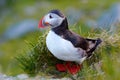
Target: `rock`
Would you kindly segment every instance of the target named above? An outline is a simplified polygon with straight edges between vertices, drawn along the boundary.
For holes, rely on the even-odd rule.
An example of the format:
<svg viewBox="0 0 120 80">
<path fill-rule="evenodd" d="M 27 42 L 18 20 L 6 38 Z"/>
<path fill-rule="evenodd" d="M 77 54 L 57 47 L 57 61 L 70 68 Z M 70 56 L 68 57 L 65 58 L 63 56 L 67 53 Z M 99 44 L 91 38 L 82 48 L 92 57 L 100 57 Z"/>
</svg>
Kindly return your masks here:
<svg viewBox="0 0 120 80">
<path fill-rule="evenodd" d="M 69 78 L 62 78 L 60 79 L 48 79 L 51 80 L 73 80 Z"/>
<path fill-rule="evenodd" d="M 10 26 L 9 27 L 3 34 L 0 38 L 1 38 L 0 41 L 0 43 L 3 42 L 13 39 L 15 39 L 23 36 L 29 32 L 32 32 L 38 30 L 38 26 L 37 28 L 38 25 L 38 21 L 36 20 L 29 19 L 27 20 L 23 20 L 17 23 Z"/>
<path fill-rule="evenodd" d="M 99 20 L 94 21 L 96 20 L 87 20 L 86 23 L 87 26 L 95 28 L 108 30 L 108 31 L 113 33 L 117 31 L 115 30 L 119 29 L 117 28 L 120 27 L 120 3 L 116 4 L 115 3 L 112 7 L 111 5 L 111 8 L 102 14 L 98 19 Z"/>
<path fill-rule="evenodd" d="M 114 4 L 111 8 L 98 19 L 96 27 L 97 25 L 98 28 L 107 29 L 113 32 L 116 31 L 116 27 L 120 26 L 120 4 Z"/>
<path fill-rule="evenodd" d="M 20 79 L 25 79 L 29 78 L 28 75 L 24 74 L 17 75 L 17 78 Z"/>
<path fill-rule="evenodd" d="M 10 76 L 6 77 L 2 80 L 15 80 L 15 78 Z"/>
<path fill-rule="evenodd" d="M 57 78 L 55 79 L 50 76 L 40 76 L 30 77 L 29 78 L 27 74 L 20 74 L 16 76 L 12 77 L 14 76 L 8 76 L 4 74 L 0 74 L 0 80 L 72 80 L 69 78 Z"/>
<path fill-rule="evenodd" d="M 2 80 L 6 77 L 8 77 L 4 74 L 1 74 L 0 72 L 0 80 Z"/>
</svg>

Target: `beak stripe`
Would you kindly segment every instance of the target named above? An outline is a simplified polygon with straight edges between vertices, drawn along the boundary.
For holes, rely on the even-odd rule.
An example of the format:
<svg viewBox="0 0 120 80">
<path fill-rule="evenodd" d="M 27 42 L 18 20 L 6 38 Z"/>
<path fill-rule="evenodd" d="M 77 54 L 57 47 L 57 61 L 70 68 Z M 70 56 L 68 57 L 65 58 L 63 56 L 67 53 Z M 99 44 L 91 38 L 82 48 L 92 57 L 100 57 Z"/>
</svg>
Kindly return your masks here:
<svg viewBox="0 0 120 80">
<path fill-rule="evenodd" d="M 45 26 L 43 24 L 43 18 L 39 21 L 38 28 L 44 28 Z"/>
</svg>

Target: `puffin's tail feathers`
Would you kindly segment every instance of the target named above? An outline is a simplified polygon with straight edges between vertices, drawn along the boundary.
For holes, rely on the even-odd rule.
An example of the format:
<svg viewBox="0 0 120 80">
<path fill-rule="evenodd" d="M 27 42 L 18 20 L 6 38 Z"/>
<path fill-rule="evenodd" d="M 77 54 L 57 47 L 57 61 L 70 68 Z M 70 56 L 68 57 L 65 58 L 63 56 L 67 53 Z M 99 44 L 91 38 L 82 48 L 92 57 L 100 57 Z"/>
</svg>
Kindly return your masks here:
<svg viewBox="0 0 120 80">
<path fill-rule="evenodd" d="M 92 53 L 102 41 L 99 37 L 98 39 L 94 40 L 95 39 L 86 39 L 89 43 L 89 50 L 87 52 L 89 58 L 92 54 Z"/>
<path fill-rule="evenodd" d="M 98 38 L 96 44 L 97 45 L 98 45 L 103 41 L 99 38 Z"/>
</svg>

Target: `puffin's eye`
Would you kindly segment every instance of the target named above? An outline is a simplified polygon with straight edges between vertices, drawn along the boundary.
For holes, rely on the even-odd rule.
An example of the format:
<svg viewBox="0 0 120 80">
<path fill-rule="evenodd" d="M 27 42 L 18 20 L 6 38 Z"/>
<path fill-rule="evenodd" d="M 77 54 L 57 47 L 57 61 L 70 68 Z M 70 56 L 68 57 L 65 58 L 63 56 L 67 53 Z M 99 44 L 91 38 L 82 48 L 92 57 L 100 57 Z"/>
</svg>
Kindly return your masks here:
<svg viewBox="0 0 120 80">
<path fill-rule="evenodd" d="M 48 17 L 53 18 L 51 15 Z"/>
</svg>

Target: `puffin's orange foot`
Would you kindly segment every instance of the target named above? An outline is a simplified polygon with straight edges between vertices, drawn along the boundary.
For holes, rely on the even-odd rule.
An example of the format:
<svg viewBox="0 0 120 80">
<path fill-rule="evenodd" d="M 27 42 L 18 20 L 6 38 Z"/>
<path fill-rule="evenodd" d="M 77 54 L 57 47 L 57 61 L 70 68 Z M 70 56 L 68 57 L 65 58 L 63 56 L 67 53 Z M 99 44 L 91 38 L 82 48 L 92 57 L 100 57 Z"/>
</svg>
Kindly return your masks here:
<svg viewBox="0 0 120 80">
<path fill-rule="evenodd" d="M 62 72 L 66 72 L 67 70 L 64 64 L 56 64 L 56 67 L 58 71 Z"/>
<path fill-rule="evenodd" d="M 67 71 L 71 74 L 76 74 L 81 68 L 81 66 L 77 64 L 73 64 L 70 62 L 65 63 L 67 64 L 56 64 L 56 67 L 58 71 L 63 72 L 67 72 Z"/>
<path fill-rule="evenodd" d="M 74 74 L 75 74 L 80 71 L 81 67 L 80 65 L 76 64 L 66 63 L 66 66 L 69 73 Z"/>
</svg>

